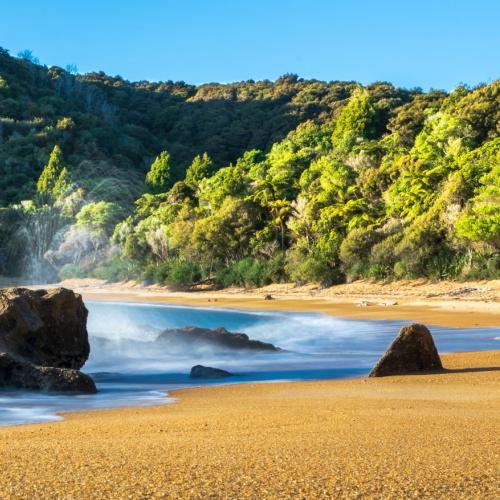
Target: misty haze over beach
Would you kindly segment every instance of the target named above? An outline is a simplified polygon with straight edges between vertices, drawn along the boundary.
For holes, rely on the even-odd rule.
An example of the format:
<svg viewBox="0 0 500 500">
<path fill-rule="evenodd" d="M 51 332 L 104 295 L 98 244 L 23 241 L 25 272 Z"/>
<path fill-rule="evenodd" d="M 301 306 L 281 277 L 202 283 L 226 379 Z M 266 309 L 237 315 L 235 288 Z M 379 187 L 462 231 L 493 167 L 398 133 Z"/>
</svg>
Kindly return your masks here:
<svg viewBox="0 0 500 500">
<path fill-rule="evenodd" d="M 116 407 L 135 405 L 140 406 L 173 402 L 165 395 L 165 391 L 204 384 L 220 384 L 220 381 L 192 381 L 188 376 L 192 365 L 201 364 L 224 369 L 236 374 L 222 383 L 291 380 L 316 380 L 366 375 L 405 321 L 366 321 L 343 319 L 317 313 L 297 313 L 278 311 L 247 311 L 162 305 L 104 302 L 88 302 L 89 315 L 88 326 L 92 353 L 83 370 L 92 375 L 97 384 L 99 394 L 74 396 L 35 394 L 26 392 L 4 393 L 0 396 L 0 420 L 3 425 L 56 419 L 56 412 Z M 163 330 L 169 328 L 181 328 L 189 325 L 207 328 L 223 327 L 232 332 L 244 332 L 251 338 L 271 343 L 282 348 L 284 352 L 269 353 L 229 352 L 207 347 L 201 349 L 164 347 L 154 341 Z M 494 349 L 499 346 L 500 328 L 463 329 L 434 327 L 432 332 L 438 348 L 442 352 Z"/>
</svg>

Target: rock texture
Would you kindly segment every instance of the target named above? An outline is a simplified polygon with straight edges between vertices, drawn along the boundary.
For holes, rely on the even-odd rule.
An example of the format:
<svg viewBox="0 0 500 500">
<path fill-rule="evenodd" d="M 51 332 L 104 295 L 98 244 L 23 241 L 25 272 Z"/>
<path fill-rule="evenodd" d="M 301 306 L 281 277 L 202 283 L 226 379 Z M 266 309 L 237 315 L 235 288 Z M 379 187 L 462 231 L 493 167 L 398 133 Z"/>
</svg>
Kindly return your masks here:
<svg viewBox="0 0 500 500">
<path fill-rule="evenodd" d="M 9 354 L 5 353 L 0 353 L 0 387 L 34 390 L 41 390 L 67 392 L 75 392 L 92 394 L 96 392 L 96 387 L 92 379 L 88 376 L 77 370 L 63 368 L 47 367 L 37 366 L 31 363 L 17 360 Z"/>
<path fill-rule="evenodd" d="M 168 329 L 163 331 L 155 341 L 163 344 L 171 346 L 172 348 L 181 347 L 185 348 L 208 347 L 225 350 L 243 350 L 266 351 L 276 352 L 282 350 L 272 344 L 250 339 L 245 333 L 231 333 L 222 327 L 214 329 L 209 329 L 193 327 L 186 327 L 179 329 Z"/>
<path fill-rule="evenodd" d="M 211 367 L 208 367 L 200 365 L 197 365 L 192 367 L 190 374 L 190 378 L 205 378 L 205 379 L 209 378 L 213 379 L 214 378 L 220 378 L 229 377 L 233 375 L 229 372 L 224 370 Z"/>
<path fill-rule="evenodd" d="M 390 375 L 397 375 L 442 370 L 442 364 L 431 334 L 426 326 L 419 324 L 412 324 L 402 328 L 397 336 L 388 349 L 369 374 L 370 377 L 376 377 Z"/>
<path fill-rule="evenodd" d="M 31 290 L 23 288 L 0 289 L 0 352 L 5 351 L 36 365 L 75 369 L 80 369 L 88 358 L 90 350 L 86 326 L 87 310 L 84 305 L 81 296 L 68 289 L 60 288 L 49 290 Z"/>
</svg>

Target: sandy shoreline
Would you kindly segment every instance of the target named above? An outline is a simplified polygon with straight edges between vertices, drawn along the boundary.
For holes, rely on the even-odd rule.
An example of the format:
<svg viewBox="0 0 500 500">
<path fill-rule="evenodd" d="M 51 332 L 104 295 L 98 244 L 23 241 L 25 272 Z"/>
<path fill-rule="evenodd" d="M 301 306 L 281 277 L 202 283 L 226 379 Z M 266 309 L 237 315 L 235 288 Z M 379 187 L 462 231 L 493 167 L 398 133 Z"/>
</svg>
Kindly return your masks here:
<svg viewBox="0 0 500 500">
<path fill-rule="evenodd" d="M 34 288 L 47 288 L 63 286 L 82 294 L 85 300 L 158 303 L 203 307 L 221 307 L 260 310 L 279 310 L 307 312 L 319 312 L 335 316 L 371 320 L 398 319 L 452 327 L 500 327 L 500 280 L 465 282 L 431 281 L 422 279 L 391 282 L 386 283 L 363 280 L 322 289 L 317 285 L 276 284 L 257 289 L 230 288 L 221 290 L 212 290 L 202 287 L 187 291 L 181 291 L 165 286 L 148 286 L 135 282 L 108 283 L 98 279 L 72 279 L 59 283 L 34 286 L 19 281 L 0 278 L 0 287 L 23 286 Z M 265 295 L 271 295 L 274 300 L 264 300 Z"/>
<path fill-rule="evenodd" d="M 273 285 L 256 290 L 230 289 L 215 291 L 202 290 L 192 291 L 177 291 L 162 287 L 144 287 L 134 283 L 108 284 L 94 280 L 72 280 L 62 283 L 83 295 L 85 300 L 97 300 L 162 303 L 203 307 L 224 307 L 259 310 L 280 310 L 324 313 L 336 316 L 363 319 L 399 319 L 452 327 L 487 327 L 500 326 L 500 280 L 484 282 L 463 283 L 445 282 L 431 283 L 421 280 L 383 284 L 361 281 L 346 285 L 339 285 L 321 291 L 313 285 L 298 287 L 291 285 Z M 268 293 L 274 300 L 263 300 Z"/>
<path fill-rule="evenodd" d="M 326 497 L 349 498 L 469 498 L 495 499 L 500 494 L 498 451 L 498 437 L 500 433 L 500 351 L 444 355 L 443 362 L 449 373 L 415 376 L 368 379 L 237 385 L 177 391 L 178 404 L 157 407 L 121 409 L 67 415 L 63 422 L 0 428 L 1 498 L 311 498 Z"/>
<path fill-rule="evenodd" d="M 497 499 L 500 494 L 500 470 L 498 457 L 500 428 L 500 350 L 442 355 L 446 373 L 414 376 L 304 382 L 229 385 L 171 392 L 178 400 L 176 404 L 64 414 L 64 421 L 0 428 L 0 498 L 404 498 Z M 105 300 L 179 304 L 196 306 L 307 311 L 367 319 L 409 319 L 431 324 L 467 327 L 500 325 L 499 283 L 456 285 L 413 284 L 397 289 L 358 283 L 327 291 L 286 289 L 285 285 L 250 291 L 239 290 L 183 292 L 124 284 L 118 285 L 77 281 L 63 284 L 83 294 L 85 300 Z M 369 306 L 354 305 L 361 300 L 369 300 Z M 272 293 L 274 300 L 266 301 L 263 294 Z"/>
</svg>

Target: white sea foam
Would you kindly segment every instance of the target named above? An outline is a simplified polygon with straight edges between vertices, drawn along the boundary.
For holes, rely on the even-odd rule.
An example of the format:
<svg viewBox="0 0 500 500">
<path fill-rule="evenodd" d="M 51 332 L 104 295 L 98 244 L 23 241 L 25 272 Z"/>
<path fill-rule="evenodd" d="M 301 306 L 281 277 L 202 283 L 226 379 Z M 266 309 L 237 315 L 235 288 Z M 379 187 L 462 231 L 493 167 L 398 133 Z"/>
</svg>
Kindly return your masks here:
<svg viewBox="0 0 500 500">
<path fill-rule="evenodd" d="M 54 395 L 20 392 L 0 392 L 0 425 L 54 420 L 61 411 L 87 410 L 125 406 L 139 406 L 172 402 L 164 393 L 177 388 L 198 386 L 201 382 L 189 380 L 188 373 L 193 364 L 201 364 L 225 369 L 237 375 L 218 383 L 270 382 L 289 380 L 330 378 L 365 375 L 406 321 L 366 321 L 342 319 L 320 314 L 257 311 L 211 308 L 196 308 L 174 305 L 119 303 L 89 303 L 88 327 L 90 335 L 91 355 L 83 370 L 94 375 L 99 391 L 97 395 Z M 154 341 L 163 329 L 190 325 L 209 328 L 223 326 L 229 331 L 247 333 L 251 338 L 275 344 L 287 351 L 278 353 L 221 353 L 209 348 L 194 351 L 162 347 Z M 500 337 L 498 329 L 451 329 L 433 327 L 432 332 L 440 352 L 495 348 Z"/>
</svg>

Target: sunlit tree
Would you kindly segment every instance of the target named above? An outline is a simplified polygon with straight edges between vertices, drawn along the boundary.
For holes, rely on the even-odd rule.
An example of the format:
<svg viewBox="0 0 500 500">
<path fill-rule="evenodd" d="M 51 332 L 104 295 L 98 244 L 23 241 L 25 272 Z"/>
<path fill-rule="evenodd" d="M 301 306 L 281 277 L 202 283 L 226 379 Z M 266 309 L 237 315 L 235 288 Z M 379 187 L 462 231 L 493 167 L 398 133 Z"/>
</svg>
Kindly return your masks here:
<svg viewBox="0 0 500 500">
<path fill-rule="evenodd" d="M 166 151 L 162 151 L 152 164 L 146 176 L 145 182 L 147 188 L 150 193 L 159 193 L 167 191 L 173 183 L 172 168 L 170 161 L 170 154 Z"/>
</svg>

